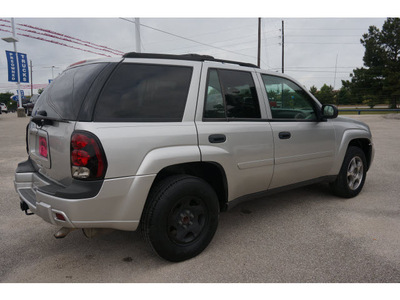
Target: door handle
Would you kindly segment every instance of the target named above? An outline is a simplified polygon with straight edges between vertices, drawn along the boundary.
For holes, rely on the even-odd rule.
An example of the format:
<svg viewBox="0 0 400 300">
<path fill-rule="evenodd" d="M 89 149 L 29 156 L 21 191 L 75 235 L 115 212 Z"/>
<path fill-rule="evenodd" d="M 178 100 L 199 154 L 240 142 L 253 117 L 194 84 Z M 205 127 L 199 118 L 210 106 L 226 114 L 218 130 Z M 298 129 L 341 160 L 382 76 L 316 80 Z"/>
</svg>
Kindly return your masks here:
<svg viewBox="0 0 400 300">
<path fill-rule="evenodd" d="M 209 142 L 212 143 L 222 143 L 226 141 L 226 136 L 223 134 L 213 134 L 208 137 Z"/>
<path fill-rule="evenodd" d="M 289 132 L 280 132 L 279 134 L 279 138 L 282 139 L 289 139 L 291 137 L 291 133 Z"/>
</svg>

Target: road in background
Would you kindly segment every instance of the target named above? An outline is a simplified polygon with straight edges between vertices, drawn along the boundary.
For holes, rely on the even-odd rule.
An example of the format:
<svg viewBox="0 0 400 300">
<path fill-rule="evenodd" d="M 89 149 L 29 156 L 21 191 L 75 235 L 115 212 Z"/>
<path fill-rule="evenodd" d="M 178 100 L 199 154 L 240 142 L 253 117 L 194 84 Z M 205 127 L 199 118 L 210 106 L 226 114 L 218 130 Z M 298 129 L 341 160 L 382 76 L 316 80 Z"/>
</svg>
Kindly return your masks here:
<svg viewBox="0 0 400 300">
<path fill-rule="evenodd" d="M 278 194 L 239 205 L 232 210 L 221 214 L 217 233 L 208 248 L 196 258 L 180 263 L 171 263 L 158 258 L 142 239 L 139 232 L 111 231 L 88 240 L 79 230 L 71 232 L 65 239 L 57 240 L 52 235 L 59 229 L 36 216 L 26 216 L 19 208 L 19 199 L 13 187 L 14 172 L 18 163 L 27 158 L 25 147 L 25 129 L 29 118 L 17 118 L 16 114 L 2 114 L 0 121 L 0 282 L 265 282 L 400 282 L 400 184 L 399 135 L 400 121 L 380 115 L 351 116 L 370 125 L 373 134 L 376 151 L 374 163 L 368 174 L 364 189 L 358 197 L 346 200 L 332 196 L 326 184 L 318 184 Z"/>
</svg>

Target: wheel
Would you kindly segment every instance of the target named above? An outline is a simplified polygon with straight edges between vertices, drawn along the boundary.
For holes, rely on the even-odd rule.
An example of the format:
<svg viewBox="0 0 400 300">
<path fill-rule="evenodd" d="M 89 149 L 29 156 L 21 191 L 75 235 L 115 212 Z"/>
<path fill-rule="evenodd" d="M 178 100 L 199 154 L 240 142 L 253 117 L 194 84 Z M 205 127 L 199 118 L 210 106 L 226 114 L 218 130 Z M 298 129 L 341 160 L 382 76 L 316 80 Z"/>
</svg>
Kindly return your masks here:
<svg viewBox="0 0 400 300">
<path fill-rule="evenodd" d="M 358 147 L 350 146 L 347 151 L 340 171 L 335 181 L 330 184 L 332 190 L 335 195 L 346 198 L 356 197 L 360 192 L 364 184 L 366 177 L 366 168 L 367 168 L 365 155 L 363 151 Z"/>
<path fill-rule="evenodd" d="M 211 241 L 217 229 L 219 213 L 219 207 L 217 195 L 212 187 L 202 179 L 195 177 L 183 175 L 176 175 L 163 180 L 151 189 L 143 214 L 141 222 L 141 227 L 143 236 L 150 244 L 155 252 L 161 257 L 167 260 L 175 262 L 182 261 L 193 257 L 201 253 L 208 245 Z"/>
</svg>

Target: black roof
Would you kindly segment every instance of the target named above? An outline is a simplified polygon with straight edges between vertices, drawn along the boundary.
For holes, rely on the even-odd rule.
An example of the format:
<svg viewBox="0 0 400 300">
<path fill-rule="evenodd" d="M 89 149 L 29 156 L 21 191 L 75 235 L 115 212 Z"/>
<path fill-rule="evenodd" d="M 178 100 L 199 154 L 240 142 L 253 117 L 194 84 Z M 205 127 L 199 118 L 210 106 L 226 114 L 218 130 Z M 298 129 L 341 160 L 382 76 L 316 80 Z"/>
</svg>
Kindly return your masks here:
<svg viewBox="0 0 400 300">
<path fill-rule="evenodd" d="M 123 55 L 124 58 L 137 58 L 160 59 L 171 59 L 178 60 L 201 61 L 209 61 L 225 63 L 234 64 L 254 68 L 259 68 L 256 65 L 248 63 L 228 60 L 217 59 L 212 56 L 207 55 L 191 54 L 181 54 L 183 55 L 168 54 L 146 53 L 130 52 Z"/>
</svg>

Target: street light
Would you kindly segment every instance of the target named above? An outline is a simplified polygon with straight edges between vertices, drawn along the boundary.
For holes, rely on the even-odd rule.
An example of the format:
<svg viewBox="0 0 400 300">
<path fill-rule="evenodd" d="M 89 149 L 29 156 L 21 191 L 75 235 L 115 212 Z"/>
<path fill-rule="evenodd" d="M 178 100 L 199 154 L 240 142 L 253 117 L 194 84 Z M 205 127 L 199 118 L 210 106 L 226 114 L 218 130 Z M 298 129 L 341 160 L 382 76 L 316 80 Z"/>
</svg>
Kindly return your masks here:
<svg viewBox="0 0 400 300">
<path fill-rule="evenodd" d="M 17 70 L 19 70 L 18 53 L 16 44 L 18 41 L 15 34 L 15 29 L 14 18 L 11 18 L 12 32 L 13 37 L 6 37 L 1 39 L 9 43 L 13 43 L 16 60 Z M 17 113 L 18 117 L 25 117 L 25 112 L 23 107 L 22 106 L 22 102 L 20 90 L 20 76 L 18 76 L 17 83 L 18 104 L 18 106 Z"/>
<path fill-rule="evenodd" d="M 12 37 L 6 37 L 8 38 L 3 38 L 1 39 L 9 43 L 14 43 L 20 41 L 16 38 Z"/>
</svg>

